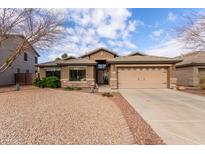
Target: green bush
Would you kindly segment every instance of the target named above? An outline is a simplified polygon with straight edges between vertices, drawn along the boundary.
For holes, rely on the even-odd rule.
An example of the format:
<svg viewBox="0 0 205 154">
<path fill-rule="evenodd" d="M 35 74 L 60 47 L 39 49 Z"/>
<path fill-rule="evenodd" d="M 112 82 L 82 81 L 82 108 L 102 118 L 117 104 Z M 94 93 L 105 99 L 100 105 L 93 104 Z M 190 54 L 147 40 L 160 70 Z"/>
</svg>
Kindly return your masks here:
<svg viewBox="0 0 205 154">
<path fill-rule="evenodd" d="M 33 85 L 38 87 L 43 88 L 45 87 L 45 82 L 44 81 L 39 79 L 40 78 L 36 78 L 33 83 Z"/>
<path fill-rule="evenodd" d="M 40 80 L 41 79 L 37 78 L 35 80 L 34 78 L 33 84 L 34 86 L 38 86 Z"/>
<path fill-rule="evenodd" d="M 60 87 L 60 81 L 58 77 L 52 76 L 50 77 L 43 78 L 43 80 L 41 81 L 45 82 L 45 87 L 52 88 L 56 88 Z"/>
<path fill-rule="evenodd" d="M 60 81 L 58 77 L 52 76 L 50 77 L 46 77 L 41 80 L 39 79 L 35 79 L 33 84 L 38 87 L 42 88 L 46 87 L 51 88 L 56 88 L 60 87 Z"/>
<path fill-rule="evenodd" d="M 104 84 L 108 84 L 109 79 L 107 71 L 106 74 L 105 72 L 103 76 L 104 80 Z"/>
<path fill-rule="evenodd" d="M 46 86 L 46 84 L 44 80 L 40 80 L 38 83 L 38 87 L 43 88 L 47 87 Z"/>
<path fill-rule="evenodd" d="M 200 87 L 203 89 L 205 89 L 205 77 L 204 77 L 200 79 Z"/>
<path fill-rule="evenodd" d="M 64 88 L 64 90 L 69 91 L 78 90 L 82 90 L 82 88 L 80 87 L 72 87 L 68 86 Z"/>
</svg>

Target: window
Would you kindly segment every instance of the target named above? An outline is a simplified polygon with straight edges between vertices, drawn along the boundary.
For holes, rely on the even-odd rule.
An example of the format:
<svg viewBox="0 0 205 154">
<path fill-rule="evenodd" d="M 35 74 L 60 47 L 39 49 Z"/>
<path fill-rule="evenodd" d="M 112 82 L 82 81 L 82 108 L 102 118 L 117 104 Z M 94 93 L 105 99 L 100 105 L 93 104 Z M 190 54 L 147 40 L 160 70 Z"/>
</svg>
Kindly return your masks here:
<svg viewBox="0 0 205 154">
<path fill-rule="evenodd" d="M 20 73 L 20 68 L 17 68 L 17 73 Z"/>
<path fill-rule="evenodd" d="M 38 62 L 38 58 L 36 56 L 35 58 L 35 64 L 39 63 Z"/>
<path fill-rule="evenodd" d="M 28 54 L 26 53 L 24 53 L 24 61 L 28 61 Z"/>
<path fill-rule="evenodd" d="M 98 69 L 105 69 L 106 68 L 106 64 L 99 64 L 97 65 Z"/>
<path fill-rule="evenodd" d="M 69 75 L 69 80 L 72 81 L 85 81 L 86 79 L 86 69 L 84 68 L 71 68 L 69 71 L 70 77 Z"/>
<path fill-rule="evenodd" d="M 46 71 L 46 77 L 55 76 L 59 78 L 60 80 L 60 71 Z"/>
</svg>

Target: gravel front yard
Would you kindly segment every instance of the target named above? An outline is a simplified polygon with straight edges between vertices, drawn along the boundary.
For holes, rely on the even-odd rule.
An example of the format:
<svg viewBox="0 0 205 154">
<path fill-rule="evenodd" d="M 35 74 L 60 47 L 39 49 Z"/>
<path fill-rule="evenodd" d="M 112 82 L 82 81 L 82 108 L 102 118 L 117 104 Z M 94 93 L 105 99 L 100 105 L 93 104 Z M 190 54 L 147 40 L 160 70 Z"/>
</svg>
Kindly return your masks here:
<svg viewBox="0 0 205 154">
<path fill-rule="evenodd" d="M 120 110 L 116 104 L 104 97 L 80 92 L 72 92 L 48 89 L 31 89 L 33 90 L 11 91 L 13 92 L 0 93 L 0 144 L 132 144 L 135 142 L 131 132 Z"/>
</svg>

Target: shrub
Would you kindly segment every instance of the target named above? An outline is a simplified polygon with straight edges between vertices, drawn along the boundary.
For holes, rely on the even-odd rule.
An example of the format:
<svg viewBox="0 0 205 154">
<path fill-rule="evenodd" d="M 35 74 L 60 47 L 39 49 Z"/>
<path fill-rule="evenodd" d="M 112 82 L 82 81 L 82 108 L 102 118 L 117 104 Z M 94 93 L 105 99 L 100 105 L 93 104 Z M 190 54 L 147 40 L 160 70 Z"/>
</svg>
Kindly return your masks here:
<svg viewBox="0 0 205 154">
<path fill-rule="evenodd" d="M 60 81 L 58 77 L 52 76 L 50 77 L 43 78 L 43 80 L 41 81 L 45 82 L 45 87 L 52 88 L 56 88 L 60 87 Z"/>
<path fill-rule="evenodd" d="M 103 75 L 104 80 L 104 84 L 108 84 L 109 79 L 108 74 L 109 73 L 104 73 L 104 77 Z"/>
<path fill-rule="evenodd" d="M 40 80 L 39 82 L 38 80 L 38 87 L 43 88 L 47 87 L 46 86 L 46 84 L 44 80 Z"/>
<path fill-rule="evenodd" d="M 205 89 L 205 77 L 204 77 L 200 79 L 200 87 L 203 89 Z"/>
<path fill-rule="evenodd" d="M 38 86 L 39 84 L 40 79 L 39 78 L 35 78 L 37 79 L 34 79 L 33 84 L 34 86 Z"/>
<path fill-rule="evenodd" d="M 46 77 L 41 80 L 39 79 L 35 79 L 33 83 L 35 86 L 42 88 L 46 87 L 51 88 L 56 88 L 60 87 L 60 81 L 58 77 L 52 76 L 50 77 Z"/>
<path fill-rule="evenodd" d="M 75 90 L 73 89 L 75 88 L 71 87 L 68 86 L 63 89 L 69 91 Z"/>
<path fill-rule="evenodd" d="M 102 96 L 113 97 L 113 95 L 109 92 L 106 92 L 102 93 Z"/>
<path fill-rule="evenodd" d="M 80 87 L 72 87 L 68 86 L 63 89 L 69 91 L 78 90 L 82 90 L 82 88 Z"/>
</svg>

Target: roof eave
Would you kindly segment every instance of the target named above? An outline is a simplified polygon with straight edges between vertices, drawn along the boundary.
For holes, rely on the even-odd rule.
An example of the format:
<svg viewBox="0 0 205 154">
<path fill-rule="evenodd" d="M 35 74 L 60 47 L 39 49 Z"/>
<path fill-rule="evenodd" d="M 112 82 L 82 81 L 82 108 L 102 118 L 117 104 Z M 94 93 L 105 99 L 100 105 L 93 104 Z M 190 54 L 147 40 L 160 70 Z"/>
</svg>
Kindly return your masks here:
<svg viewBox="0 0 205 154">
<path fill-rule="evenodd" d="M 40 67 L 54 67 L 59 66 L 57 64 L 53 65 L 55 64 L 49 64 L 51 65 L 47 64 L 49 65 L 40 64 L 37 64 L 33 66 Z"/>
<path fill-rule="evenodd" d="M 182 62 L 180 61 L 176 60 L 178 61 L 107 61 L 108 64 L 175 64 L 179 62 Z"/>
<path fill-rule="evenodd" d="M 205 66 L 205 63 L 189 63 L 187 64 L 183 64 L 179 65 L 181 64 L 177 65 L 176 64 L 176 68 L 184 67 L 195 66 Z"/>
<path fill-rule="evenodd" d="M 69 63 L 65 64 L 67 63 L 62 63 L 57 65 L 62 66 L 92 66 L 97 64 L 95 63 L 71 63 L 73 64 Z"/>
</svg>

